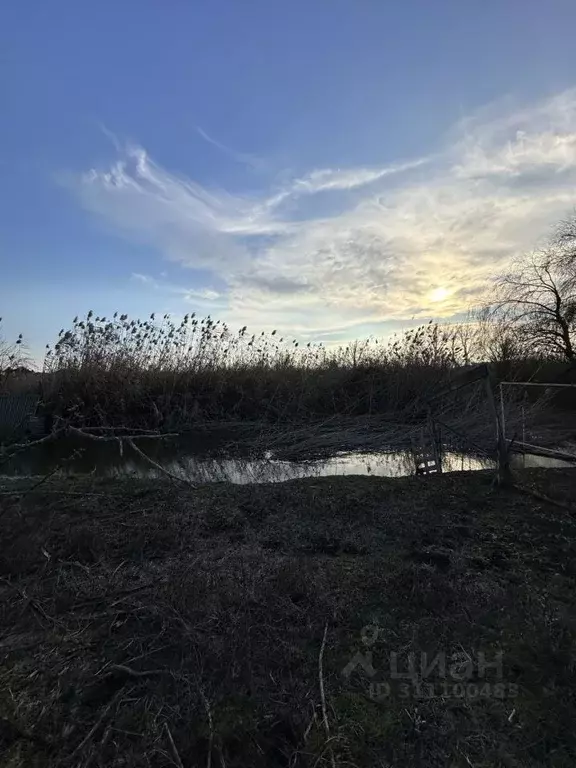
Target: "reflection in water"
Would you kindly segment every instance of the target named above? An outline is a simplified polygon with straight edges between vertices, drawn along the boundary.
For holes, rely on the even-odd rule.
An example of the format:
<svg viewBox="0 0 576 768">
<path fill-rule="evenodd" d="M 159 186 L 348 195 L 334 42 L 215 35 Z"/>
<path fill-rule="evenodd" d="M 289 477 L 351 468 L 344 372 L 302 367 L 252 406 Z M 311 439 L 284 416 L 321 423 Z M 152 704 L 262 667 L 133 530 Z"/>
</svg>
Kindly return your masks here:
<svg viewBox="0 0 576 768">
<path fill-rule="evenodd" d="M 279 482 L 295 478 L 352 475 L 369 475 L 391 477 L 414 475 L 414 462 L 410 450 L 385 451 L 377 453 L 338 453 L 322 460 L 292 461 L 278 459 L 269 451 L 262 457 L 242 457 L 226 455 L 222 447 L 217 455 L 206 455 L 206 446 L 186 439 L 177 441 L 139 440 L 139 446 L 156 462 L 173 474 L 198 483 L 211 482 L 254 483 Z M 61 474 L 81 475 L 90 474 L 99 477 L 155 477 L 163 475 L 125 444 L 122 452 L 117 442 L 62 441 L 26 450 L 2 468 L 2 474 L 14 476 L 50 474 L 57 471 Z M 493 466 L 492 460 L 455 452 L 445 452 L 443 456 L 443 471 L 448 472 L 485 469 Z M 530 455 L 525 457 L 518 455 L 513 458 L 513 466 L 571 466 L 567 463 Z"/>
<path fill-rule="evenodd" d="M 360 453 L 342 454 L 321 461 L 292 462 L 269 459 L 256 460 L 226 459 L 199 460 L 193 457 L 188 457 L 167 467 L 174 473 L 198 482 L 226 481 L 236 483 L 254 483 L 279 482 L 295 478 L 353 475 L 369 475 L 391 477 L 404 476 L 414 474 L 414 461 L 410 452 L 403 452 L 358 454 Z M 444 471 L 480 469 L 488 466 L 480 460 L 455 454 L 448 454 L 445 458 Z"/>
<path fill-rule="evenodd" d="M 339 453 L 321 460 L 291 461 L 278 459 L 269 451 L 262 457 L 240 457 L 220 454 L 209 456 L 201 452 L 201 446 L 189 442 L 143 441 L 138 444 L 153 460 L 172 473 L 195 482 L 213 482 L 252 483 L 278 482 L 297 478 L 345 475 L 404 476 L 414 474 L 414 461 L 409 450 L 375 453 Z M 20 454 L 9 464 L 2 468 L 3 473 L 9 475 L 43 475 L 57 471 L 64 474 L 78 475 L 89 474 L 99 477 L 119 477 L 123 476 L 156 477 L 162 474 L 125 444 L 121 452 L 117 442 L 83 442 L 61 441 L 31 449 Z M 446 453 L 443 458 L 444 471 L 483 469 L 491 464 L 487 461 L 462 454 Z"/>
<path fill-rule="evenodd" d="M 164 465 L 172 473 L 196 482 L 231 482 L 236 484 L 278 482 L 296 478 L 351 475 L 400 476 L 414 474 L 414 466 L 411 454 L 406 452 L 339 455 L 326 460 L 316 461 L 291 462 L 278 460 L 271 458 L 255 460 L 224 458 L 200 459 L 196 457 L 188 456 Z M 135 473 L 141 476 L 156 476 L 161 474 L 150 467 L 143 467 L 138 463 L 128 462 L 122 469 L 122 473 Z M 463 457 L 464 469 L 478 469 L 483 467 L 482 463 L 468 457 Z M 450 459 L 451 467 L 461 469 L 462 457 L 454 455 Z"/>
<path fill-rule="evenodd" d="M 568 461 L 561 459 L 545 456 L 541 456 L 533 454 L 513 454 L 511 464 L 513 468 L 570 468 L 568 467 L 574 468 L 574 462 Z"/>
</svg>

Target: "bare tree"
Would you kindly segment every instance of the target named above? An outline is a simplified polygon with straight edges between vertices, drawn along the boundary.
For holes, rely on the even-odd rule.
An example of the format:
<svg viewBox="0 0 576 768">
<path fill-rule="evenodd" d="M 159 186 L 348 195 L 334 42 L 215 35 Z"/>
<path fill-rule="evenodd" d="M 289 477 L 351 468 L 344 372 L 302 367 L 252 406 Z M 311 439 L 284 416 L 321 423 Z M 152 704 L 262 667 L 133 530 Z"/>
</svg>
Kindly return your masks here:
<svg viewBox="0 0 576 768">
<path fill-rule="evenodd" d="M 450 333 L 451 353 L 455 364 L 469 365 L 478 359 L 478 328 L 477 324 L 471 316 L 467 321 L 453 325 Z"/>
<path fill-rule="evenodd" d="M 475 359 L 479 361 L 495 363 L 502 363 L 509 362 L 530 356 L 533 350 L 527 349 L 526 339 L 514 321 L 504 309 L 500 307 L 489 306 L 477 309 L 472 313 L 474 332 L 474 342 L 473 347 Z"/>
<path fill-rule="evenodd" d="M 559 254 L 563 261 L 569 259 L 576 260 L 576 209 L 572 214 L 561 220 L 556 226 L 553 231 L 553 235 L 551 241 L 555 249 L 559 249 Z"/>
<path fill-rule="evenodd" d="M 512 270 L 497 279 L 497 294 L 493 309 L 494 316 L 510 323 L 515 327 L 524 343 L 535 353 L 554 357 L 559 356 L 571 361 L 575 361 L 576 301 L 576 255 L 573 261 L 568 259 L 566 246 L 554 241 L 548 249 L 524 256 L 516 262 Z"/>
</svg>

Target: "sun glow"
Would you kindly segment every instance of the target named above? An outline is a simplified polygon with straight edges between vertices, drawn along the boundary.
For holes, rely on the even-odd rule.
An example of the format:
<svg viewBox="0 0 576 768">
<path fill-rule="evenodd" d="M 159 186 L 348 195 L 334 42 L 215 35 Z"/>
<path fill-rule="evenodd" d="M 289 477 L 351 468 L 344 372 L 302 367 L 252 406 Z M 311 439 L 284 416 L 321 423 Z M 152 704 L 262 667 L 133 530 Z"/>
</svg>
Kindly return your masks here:
<svg viewBox="0 0 576 768">
<path fill-rule="evenodd" d="M 430 301 L 435 302 L 441 302 L 445 300 L 450 296 L 452 292 L 448 289 L 444 287 L 439 287 L 430 292 L 429 297 Z"/>
</svg>

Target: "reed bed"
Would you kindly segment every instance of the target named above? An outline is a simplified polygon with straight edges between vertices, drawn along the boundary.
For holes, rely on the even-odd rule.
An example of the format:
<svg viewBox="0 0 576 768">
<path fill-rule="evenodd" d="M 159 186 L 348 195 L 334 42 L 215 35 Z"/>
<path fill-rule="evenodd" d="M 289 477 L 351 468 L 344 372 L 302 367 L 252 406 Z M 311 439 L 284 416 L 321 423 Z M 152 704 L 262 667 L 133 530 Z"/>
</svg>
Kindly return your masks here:
<svg viewBox="0 0 576 768">
<path fill-rule="evenodd" d="M 379 414 L 395 414 L 398 421 L 409 421 L 422 415 L 427 395 L 442 382 L 448 373 L 466 363 L 470 352 L 459 341 L 459 330 L 429 323 L 390 340 L 369 339 L 329 350 L 321 344 L 300 345 L 296 340 L 283 338 L 278 332 L 251 334 L 245 327 L 234 333 L 221 321 L 187 315 L 178 323 L 167 316 L 136 321 L 123 314 L 108 319 L 89 313 L 85 319 L 75 318 L 71 330 L 61 331 L 57 343 L 47 351 L 43 381 L 43 395 L 48 411 L 79 425 L 145 427 L 170 430 L 208 421 L 262 421 L 271 424 Z"/>
</svg>

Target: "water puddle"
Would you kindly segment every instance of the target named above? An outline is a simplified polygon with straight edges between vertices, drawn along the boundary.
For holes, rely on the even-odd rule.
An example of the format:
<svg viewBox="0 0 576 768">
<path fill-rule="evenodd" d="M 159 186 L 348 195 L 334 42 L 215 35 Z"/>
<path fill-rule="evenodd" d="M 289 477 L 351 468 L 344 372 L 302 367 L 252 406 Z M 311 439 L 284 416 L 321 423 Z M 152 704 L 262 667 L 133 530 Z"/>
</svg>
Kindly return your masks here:
<svg viewBox="0 0 576 768">
<path fill-rule="evenodd" d="M 227 458 L 203 460 L 193 457 L 187 457 L 166 466 L 172 473 L 199 482 L 230 482 L 238 484 L 279 482 L 298 478 L 355 475 L 366 475 L 390 477 L 396 477 L 414 474 L 414 462 L 410 452 L 392 452 L 390 453 L 360 453 L 340 454 L 324 460 L 292 462 L 277 460 L 270 458 L 257 460 L 235 459 Z M 472 457 L 456 454 L 446 454 L 444 464 L 444 471 L 470 470 L 486 468 L 490 463 Z M 131 468 L 141 476 L 142 466 Z M 146 474 L 154 476 L 155 470 L 151 468 Z M 130 471 L 130 467 L 125 466 L 123 471 Z"/>
<path fill-rule="evenodd" d="M 415 471 L 413 458 L 410 450 L 385 450 L 378 452 L 348 452 L 336 453 L 324 459 L 289 461 L 269 451 L 265 455 L 253 456 L 232 455 L 225 445 L 209 445 L 204 437 L 198 435 L 173 441 L 161 440 L 141 440 L 138 445 L 153 460 L 173 474 L 197 483 L 230 482 L 238 484 L 279 482 L 298 478 L 355 475 L 394 477 L 413 475 Z M 97 477 L 133 477 L 146 478 L 162 476 L 161 472 L 136 453 L 126 444 L 121 452 L 117 442 L 103 442 L 64 440 L 35 447 L 18 454 L 10 464 L 2 466 L 2 475 L 12 477 L 53 475 L 91 475 Z M 444 452 L 442 462 L 444 472 L 469 471 L 487 469 L 495 466 L 490 459 L 458 452 Z M 516 467 L 569 467 L 570 463 L 533 455 L 513 455 L 512 465 Z"/>
</svg>

